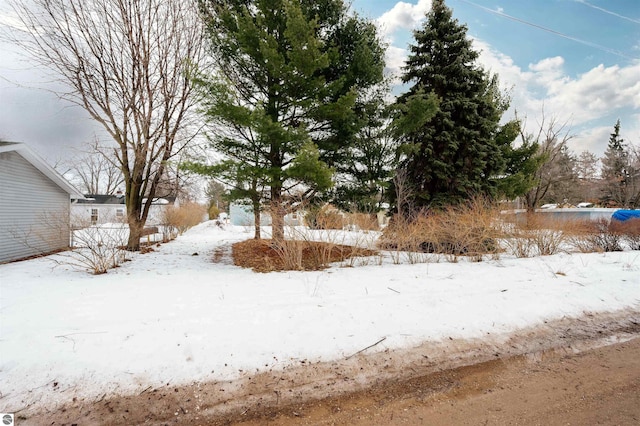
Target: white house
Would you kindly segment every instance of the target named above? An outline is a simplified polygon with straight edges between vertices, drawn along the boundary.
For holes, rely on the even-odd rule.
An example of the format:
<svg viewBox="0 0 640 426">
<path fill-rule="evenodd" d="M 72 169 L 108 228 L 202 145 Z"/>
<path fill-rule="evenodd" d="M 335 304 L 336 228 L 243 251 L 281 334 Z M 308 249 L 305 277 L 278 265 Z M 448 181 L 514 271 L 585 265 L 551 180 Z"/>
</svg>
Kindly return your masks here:
<svg viewBox="0 0 640 426">
<path fill-rule="evenodd" d="M 0 141 L 0 263 L 52 252 L 69 247 L 70 240 L 69 218 L 71 198 L 82 199 L 83 195 L 79 192 L 49 165 L 24 144 Z"/>
<path fill-rule="evenodd" d="M 91 225 L 118 222 L 126 222 L 126 209 L 125 198 L 123 194 L 110 195 L 94 194 L 85 194 L 83 198 L 73 202 L 71 209 L 71 223 L 74 228 L 81 228 Z M 153 199 L 146 224 L 150 226 L 162 225 L 164 213 L 169 206 L 177 206 L 179 201 L 174 197 L 166 197 Z"/>
</svg>

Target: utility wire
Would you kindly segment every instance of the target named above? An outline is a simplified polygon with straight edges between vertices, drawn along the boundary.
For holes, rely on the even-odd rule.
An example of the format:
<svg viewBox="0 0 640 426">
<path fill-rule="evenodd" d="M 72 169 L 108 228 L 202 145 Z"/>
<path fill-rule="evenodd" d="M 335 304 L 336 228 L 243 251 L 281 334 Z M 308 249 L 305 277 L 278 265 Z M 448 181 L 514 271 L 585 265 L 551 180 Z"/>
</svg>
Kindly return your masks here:
<svg viewBox="0 0 640 426">
<path fill-rule="evenodd" d="M 471 5 L 491 13 L 514 21 L 520 23 L 542 30 L 575 42 L 597 49 L 604 51 L 608 53 L 629 59 L 639 59 L 639 58 L 631 56 L 619 51 L 584 40 L 571 36 L 549 28 L 530 22 L 524 20 L 504 13 L 472 2 L 467 0 L 458 0 L 464 3 Z"/>
<path fill-rule="evenodd" d="M 640 20 L 631 18 L 603 8 L 595 5 L 585 0 L 574 0 L 577 2 L 592 8 L 603 12 L 620 18 L 637 24 L 640 24 Z"/>
</svg>

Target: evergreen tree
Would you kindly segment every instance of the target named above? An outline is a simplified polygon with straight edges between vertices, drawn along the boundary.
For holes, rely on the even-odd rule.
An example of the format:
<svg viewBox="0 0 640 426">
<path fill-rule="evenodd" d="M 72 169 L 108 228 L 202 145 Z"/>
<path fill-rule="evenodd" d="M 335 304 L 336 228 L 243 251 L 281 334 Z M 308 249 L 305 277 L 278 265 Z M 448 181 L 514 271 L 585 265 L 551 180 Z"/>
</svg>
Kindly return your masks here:
<svg viewBox="0 0 640 426">
<path fill-rule="evenodd" d="M 502 131 L 500 135 L 506 142 L 498 144 L 503 148 L 503 153 L 506 163 L 505 171 L 502 177 L 497 181 L 497 190 L 499 195 L 509 200 L 513 200 L 531 190 L 536 184 L 536 173 L 542 164 L 543 160 L 538 154 L 539 148 L 538 142 L 528 138 L 522 138 L 522 142 L 518 147 L 514 148 L 511 143 L 515 135 L 519 134 L 521 129 L 521 123 L 516 120 L 503 127 Z"/>
<path fill-rule="evenodd" d="M 497 77 L 491 77 L 475 63 L 479 55 L 471 48 L 471 42 L 466 36 L 467 28 L 452 17 L 452 13 L 443 0 L 434 0 L 422 28 L 414 32 L 415 44 L 410 46 L 410 54 L 404 69 L 403 82 L 414 84 L 408 92 L 399 98 L 398 102 L 402 104 L 419 94 L 435 94 L 439 99 L 439 107 L 434 117 L 424 123 L 419 127 L 406 132 L 403 150 L 407 156 L 401 166 L 406 174 L 413 192 L 410 198 L 411 210 L 459 202 L 473 195 L 495 195 L 500 177 L 504 175 L 506 165 L 505 152 L 517 134 L 511 131 L 512 124 L 504 130 L 499 124 L 502 115 L 508 106 L 508 101 L 499 93 Z"/>
<path fill-rule="evenodd" d="M 342 0 L 201 0 L 200 5 L 207 22 L 214 58 L 220 70 L 213 75 L 203 76 L 199 81 L 203 92 L 207 118 L 217 131 L 211 136 L 214 148 L 225 155 L 225 161 L 220 163 L 228 176 L 235 175 L 244 188 L 248 187 L 255 205 L 266 199 L 272 218 L 274 239 L 284 238 L 284 216 L 293 205 L 331 187 L 333 170 L 347 158 L 360 128 L 365 124 L 363 99 L 358 94 L 382 81 L 384 50 L 381 46 L 374 24 L 348 14 Z"/>
<path fill-rule="evenodd" d="M 603 197 L 603 202 L 621 206 L 627 206 L 629 202 L 628 183 L 629 185 L 630 171 L 629 152 L 623 140 L 620 136 L 620 122 L 619 118 L 614 126 L 614 131 L 610 135 L 607 148 L 602 161 Z"/>
<path fill-rule="evenodd" d="M 330 201 L 341 209 L 354 212 L 375 213 L 381 210 L 388 199 L 387 193 L 391 179 L 398 163 L 397 153 L 399 142 L 393 130 L 392 119 L 394 111 L 386 102 L 385 95 L 388 91 L 388 85 L 381 85 L 367 95 L 367 101 L 364 106 L 364 111 L 367 118 L 365 126 L 357 133 L 355 142 L 349 156 L 342 166 L 337 169 L 337 185 Z"/>
<path fill-rule="evenodd" d="M 610 134 L 610 137 L 604 157 L 602 161 L 602 174 L 604 179 L 622 182 L 625 177 L 628 164 L 628 153 L 624 141 L 620 136 L 620 120 L 618 120 L 614 126 L 614 132 Z"/>
</svg>

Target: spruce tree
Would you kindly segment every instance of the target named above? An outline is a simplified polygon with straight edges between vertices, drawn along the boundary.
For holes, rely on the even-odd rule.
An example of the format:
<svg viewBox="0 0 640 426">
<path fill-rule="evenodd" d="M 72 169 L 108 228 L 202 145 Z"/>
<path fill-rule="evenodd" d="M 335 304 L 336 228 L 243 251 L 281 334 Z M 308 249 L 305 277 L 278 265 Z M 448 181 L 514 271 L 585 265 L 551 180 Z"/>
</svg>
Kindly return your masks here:
<svg viewBox="0 0 640 426">
<path fill-rule="evenodd" d="M 626 170 L 628 163 L 628 155 L 624 141 L 620 136 L 620 120 L 618 120 L 614 126 L 614 131 L 610 135 L 605 155 L 602 161 L 603 166 L 602 169 L 603 178 L 609 180 L 622 182 L 626 176 Z"/>
<path fill-rule="evenodd" d="M 618 119 L 614 126 L 614 131 L 610 135 L 606 151 L 602 160 L 603 198 L 604 203 L 611 203 L 618 206 L 628 206 L 630 195 L 628 189 L 630 174 L 629 153 L 624 141 L 620 136 L 620 120 Z"/>
<path fill-rule="evenodd" d="M 467 28 L 452 17 L 452 13 L 443 0 L 434 0 L 422 28 L 414 31 L 415 43 L 410 46 L 410 54 L 404 69 L 403 82 L 413 84 L 408 92 L 398 98 L 401 105 L 417 95 L 431 93 L 439 98 L 439 107 L 434 117 L 426 121 L 419 127 L 406 132 L 404 150 L 407 155 L 402 165 L 412 189 L 409 210 L 414 212 L 427 207 L 435 207 L 460 202 L 474 195 L 494 195 L 506 167 L 506 156 L 517 133 L 517 126 L 513 121 L 503 128 L 498 124 L 509 103 L 499 91 L 497 77 L 491 76 L 475 63 L 478 57 L 466 35 Z"/>
</svg>

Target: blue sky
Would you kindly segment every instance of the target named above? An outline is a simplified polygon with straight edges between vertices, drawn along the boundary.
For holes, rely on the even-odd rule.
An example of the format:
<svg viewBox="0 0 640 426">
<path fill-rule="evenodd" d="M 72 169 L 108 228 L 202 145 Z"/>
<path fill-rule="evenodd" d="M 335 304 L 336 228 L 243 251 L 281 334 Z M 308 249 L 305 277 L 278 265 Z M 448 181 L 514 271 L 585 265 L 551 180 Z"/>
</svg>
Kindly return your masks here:
<svg viewBox="0 0 640 426">
<path fill-rule="evenodd" d="M 445 4 L 453 10 L 454 17 L 468 27 L 468 36 L 474 39 L 475 49 L 482 52 L 479 61 L 485 68 L 499 74 L 503 87 L 511 88 L 512 108 L 507 114 L 512 117 L 516 108 L 520 116 L 526 115 L 528 130 L 534 132 L 544 113 L 545 119 L 555 118 L 558 122 L 565 123 L 573 136 L 569 146 L 577 153 L 587 149 L 600 155 L 604 152 L 608 138 L 617 119 L 621 118 L 621 133 L 627 142 L 640 146 L 640 0 L 447 0 Z M 408 44 L 413 42 L 412 30 L 421 26 L 426 11 L 430 8 L 431 0 L 409 0 L 402 2 L 391 0 L 354 0 L 351 7 L 361 15 L 376 20 L 390 46 L 387 55 L 388 68 L 398 73 L 405 57 Z"/>
<path fill-rule="evenodd" d="M 454 17 L 465 24 L 477 50 L 481 52 L 479 63 L 499 76 L 503 86 L 511 89 L 512 107 L 505 118 L 512 118 L 516 108 L 520 116 L 526 116 L 527 130 L 533 132 L 538 128 L 544 112 L 545 119 L 565 123 L 573 136 L 569 145 L 577 154 L 586 149 L 600 155 L 604 152 L 608 138 L 617 119 L 621 118 L 621 135 L 628 142 L 640 146 L 640 0 L 446 0 L 447 5 L 453 9 Z M 52 78 L 28 61 L 21 60 L 14 46 L 0 42 L 0 138 L 28 143 L 52 163 L 68 156 L 70 149 L 91 141 L 99 129 L 80 108 L 69 105 L 41 88 L 60 90 L 62 86 L 50 82 Z M 399 73 L 412 39 L 412 30 L 420 26 L 432 0 L 353 0 L 352 9 L 361 15 L 376 21 L 388 43 L 387 66 L 390 73 Z M 0 0 L 0 27 L 15 19 L 5 0 Z M 395 94 L 403 90 L 402 86 L 396 86 Z"/>
</svg>

